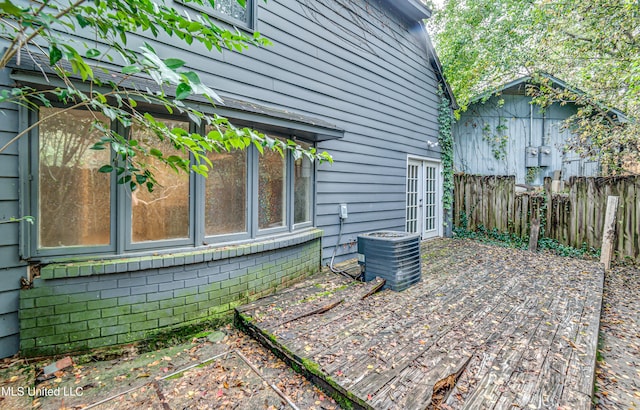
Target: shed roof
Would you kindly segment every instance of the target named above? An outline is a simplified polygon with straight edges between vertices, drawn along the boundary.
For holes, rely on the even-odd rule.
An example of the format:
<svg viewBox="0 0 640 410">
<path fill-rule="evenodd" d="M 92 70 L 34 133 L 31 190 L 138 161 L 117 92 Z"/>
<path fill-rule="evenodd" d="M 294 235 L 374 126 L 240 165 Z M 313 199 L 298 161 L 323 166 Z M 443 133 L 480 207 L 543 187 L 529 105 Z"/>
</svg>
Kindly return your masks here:
<svg viewBox="0 0 640 410">
<path fill-rule="evenodd" d="M 522 95 L 526 95 L 526 87 L 534 83 L 534 75 L 527 75 L 519 78 L 487 91 L 474 98 L 469 104 L 473 104 L 485 100 L 494 95 L 501 94 Z M 549 80 L 552 84 L 554 86 L 567 90 L 578 95 L 586 95 L 589 94 L 575 87 L 573 87 L 566 82 L 550 74 L 541 72 L 536 74 L 538 76 Z M 617 116 L 620 121 L 625 122 L 629 120 L 623 112 L 615 108 L 606 107 L 608 112 Z"/>
</svg>

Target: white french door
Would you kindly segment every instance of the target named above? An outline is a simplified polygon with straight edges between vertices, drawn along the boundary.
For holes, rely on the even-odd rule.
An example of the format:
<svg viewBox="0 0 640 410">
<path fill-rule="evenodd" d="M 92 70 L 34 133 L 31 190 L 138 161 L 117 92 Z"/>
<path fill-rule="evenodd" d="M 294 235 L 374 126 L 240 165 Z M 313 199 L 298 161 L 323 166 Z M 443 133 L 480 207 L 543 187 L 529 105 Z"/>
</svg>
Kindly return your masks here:
<svg viewBox="0 0 640 410">
<path fill-rule="evenodd" d="M 406 218 L 406 231 L 413 233 L 420 233 L 423 239 L 425 239 L 442 235 L 442 211 L 441 178 L 440 163 L 433 161 L 413 159 L 409 159 L 407 166 L 407 195 Z"/>
</svg>

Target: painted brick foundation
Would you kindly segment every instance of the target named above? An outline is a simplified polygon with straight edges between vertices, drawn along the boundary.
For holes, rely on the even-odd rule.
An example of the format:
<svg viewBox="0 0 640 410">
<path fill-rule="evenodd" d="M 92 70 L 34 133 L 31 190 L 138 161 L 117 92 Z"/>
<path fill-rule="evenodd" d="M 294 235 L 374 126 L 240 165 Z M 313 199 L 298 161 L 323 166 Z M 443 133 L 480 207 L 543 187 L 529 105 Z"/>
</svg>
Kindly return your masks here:
<svg viewBox="0 0 640 410">
<path fill-rule="evenodd" d="M 81 264 L 50 265 L 45 268 L 41 277 L 34 280 L 34 288 L 20 291 L 20 349 L 23 356 L 48 355 L 144 340 L 157 331 L 193 324 L 228 314 L 234 307 L 270 293 L 318 271 L 320 266 L 320 231 L 315 230 L 310 233 L 256 244 L 234 246 L 218 249 L 146 258 L 142 261 L 121 260 L 111 263 L 97 262 L 85 262 Z M 153 261 L 147 264 L 146 259 L 172 260 L 168 267 L 153 267 Z M 116 273 L 89 273 L 109 270 L 112 265 Z M 117 268 L 130 270 L 117 273 Z"/>
</svg>

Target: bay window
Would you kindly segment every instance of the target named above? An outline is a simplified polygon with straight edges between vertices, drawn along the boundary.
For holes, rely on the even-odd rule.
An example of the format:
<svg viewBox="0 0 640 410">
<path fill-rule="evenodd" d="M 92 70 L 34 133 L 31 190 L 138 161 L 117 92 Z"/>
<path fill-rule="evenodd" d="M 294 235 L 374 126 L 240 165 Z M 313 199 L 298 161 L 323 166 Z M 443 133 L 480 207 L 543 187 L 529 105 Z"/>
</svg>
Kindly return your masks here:
<svg viewBox="0 0 640 410">
<path fill-rule="evenodd" d="M 112 126 L 107 118 L 86 110 L 42 107 L 38 112 L 27 112 L 30 123 L 42 120 L 32 131 L 24 149 L 29 151 L 25 182 L 27 194 L 23 195 L 24 213 L 35 216 L 36 222 L 32 227 L 26 226 L 24 252 L 26 257 L 72 256 L 78 254 L 95 254 L 116 255 L 140 251 L 230 242 L 290 231 L 312 225 L 314 163 L 305 158 L 294 159 L 290 152 L 283 155 L 267 149 L 261 155 L 253 146 L 245 150 L 207 154 L 213 165 L 207 179 L 195 173 L 177 172 L 151 156 L 143 159 L 158 181 L 151 193 L 143 186 L 131 192 L 127 185 L 118 184 L 116 176 L 111 173 L 99 173 L 100 167 L 114 161 L 110 149 L 92 150 L 93 144 L 101 138 L 94 124 L 99 121 L 103 127 Z M 142 127 L 135 125 L 128 129 L 119 131 L 139 141 L 151 139 L 156 147 L 166 155 L 187 156 L 168 142 L 162 142 Z M 200 129 L 183 117 L 162 119 L 169 128 L 191 129 L 204 133 L 209 129 Z M 287 138 L 269 133 L 273 138 Z"/>
<path fill-rule="evenodd" d="M 307 158 L 302 157 L 294 160 L 294 224 L 298 224 L 311 222 L 312 218 L 313 180 L 313 163 Z M 306 149 L 312 148 L 309 144 L 301 143 L 301 146 Z"/>
<path fill-rule="evenodd" d="M 94 121 L 100 121 L 104 124 L 108 124 L 108 119 L 101 115 L 95 115 L 87 111 L 77 110 L 63 111 L 59 109 L 42 107 L 40 111 L 40 118 L 45 120 L 39 125 L 40 135 L 37 146 L 39 168 L 37 172 L 40 190 L 37 204 L 39 217 L 38 230 L 38 248 L 109 245 L 111 240 L 111 196 L 109 175 L 97 171 L 101 166 L 110 162 L 110 154 L 108 150 L 100 151 L 91 150 L 94 141 L 99 140 L 99 134 L 93 127 Z"/>
<path fill-rule="evenodd" d="M 205 235 L 207 236 L 243 233 L 248 231 L 247 222 L 247 150 L 237 151 L 229 152 L 209 153 L 208 158 L 213 162 L 213 167 L 205 181 Z"/>
<path fill-rule="evenodd" d="M 158 182 L 151 193 L 144 187 L 138 189 L 131 193 L 131 242 L 141 242 L 185 238 L 189 238 L 190 228 L 189 217 L 190 213 L 189 198 L 190 187 L 189 176 L 186 172 L 177 172 L 168 167 L 155 157 L 149 156 L 143 159 Z M 186 155 L 178 150 L 167 140 L 158 141 L 153 133 L 135 124 L 130 130 L 132 139 L 140 141 L 156 139 L 155 145 L 165 156 L 176 155 L 182 157 Z M 189 122 L 174 120 L 164 120 L 165 125 L 170 129 L 178 127 L 187 130 L 189 129 Z"/>
<path fill-rule="evenodd" d="M 259 181 L 258 186 L 258 209 L 259 229 L 266 229 L 280 227 L 285 224 L 286 210 L 286 163 L 284 158 L 278 153 L 274 151 L 266 150 L 259 159 L 258 177 Z"/>
</svg>

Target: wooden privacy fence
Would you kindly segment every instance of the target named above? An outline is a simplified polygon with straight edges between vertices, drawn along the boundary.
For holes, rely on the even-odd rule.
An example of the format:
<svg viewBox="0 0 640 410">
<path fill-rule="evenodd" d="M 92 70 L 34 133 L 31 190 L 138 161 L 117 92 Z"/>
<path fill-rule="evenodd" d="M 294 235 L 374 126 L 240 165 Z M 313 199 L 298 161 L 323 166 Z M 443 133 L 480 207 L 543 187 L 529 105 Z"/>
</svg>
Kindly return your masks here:
<svg viewBox="0 0 640 410">
<path fill-rule="evenodd" d="M 617 260 L 630 259 L 640 262 L 640 176 L 610 177 L 573 177 L 566 185 L 563 193 L 551 193 L 551 179 L 545 179 L 544 192 L 515 193 L 515 178 L 511 176 L 481 176 L 462 174 L 456 174 L 454 180 L 454 225 L 460 228 L 465 222 L 468 229 L 475 230 L 481 225 L 490 230 L 495 229 L 501 232 L 507 232 L 528 238 L 531 219 L 537 217 L 546 220 L 544 236 L 576 248 L 586 245 L 600 250 L 608 195 L 619 196 L 617 219 L 616 236 L 614 247 Z"/>
</svg>

